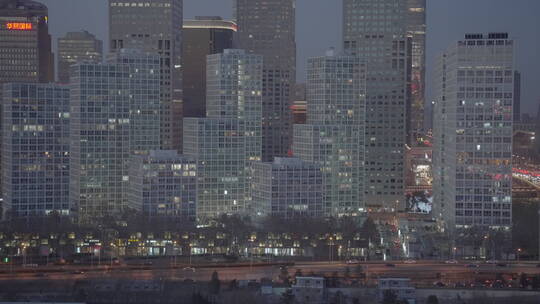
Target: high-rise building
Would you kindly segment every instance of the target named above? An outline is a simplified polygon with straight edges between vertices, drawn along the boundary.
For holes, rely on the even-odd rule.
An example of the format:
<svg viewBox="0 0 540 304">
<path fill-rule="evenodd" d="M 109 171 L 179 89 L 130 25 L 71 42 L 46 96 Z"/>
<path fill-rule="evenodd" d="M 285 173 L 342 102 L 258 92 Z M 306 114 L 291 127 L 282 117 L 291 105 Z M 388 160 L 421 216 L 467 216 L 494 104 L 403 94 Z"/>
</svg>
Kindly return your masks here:
<svg viewBox="0 0 540 304">
<path fill-rule="evenodd" d="M 425 114 L 424 110 L 425 104 L 425 83 L 426 39 L 426 0 L 407 0 L 407 12 L 406 23 L 408 36 L 410 37 L 411 48 L 410 61 L 411 68 L 410 75 L 410 98 L 407 115 L 408 130 L 407 139 L 409 143 L 414 143 L 416 139 L 424 133 L 425 125 Z"/>
<path fill-rule="evenodd" d="M 183 84 L 183 111 L 184 117 L 206 117 L 206 65 L 207 55 L 222 53 L 226 49 L 233 49 L 233 36 L 237 29 L 236 24 L 231 21 L 226 21 L 219 17 L 196 17 L 195 20 L 184 20 L 183 31 L 183 50 L 182 54 Z"/>
<path fill-rule="evenodd" d="M 96 218 L 119 215 L 128 207 L 129 169 L 130 157 L 134 155 L 146 154 L 151 150 L 158 150 L 160 138 L 160 59 L 158 55 L 143 53 L 139 51 L 125 49 L 115 53 L 106 64 L 82 63 L 72 66 L 71 77 L 71 157 L 70 170 L 71 174 L 70 195 L 70 202 L 78 208 L 79 220 L 83 222 Z"/>
<path fill-rule="evenodd" d="M 14 218 L 43 216 L 56 212 L 61 215 L 70 215 L 72 208 L 69 199 L 69 148 L 70 93 L 68 87 L 54 84 L 10 83 L 4 85 L 4 97 L 2 109 L 2 188 L 4 204 Z"/>
<path fill-rule="evenodd" d="M 434 209 L 436 216 L 444 222 L 449 230 L 479 226 L 511 229 L 512 221 L 512 158 L 514 70 L 513 43 L 506 33 L 492 33 L 490 34 L 467 34 L 464 39 L 454 44 L 439 58 L 436 75 L 437 90 L 434 132 Z"/>
<path fill-rule="evenodd" d="M 70 66 L 79 62 L 100 63 L 103 59 L 103 48 L 102 41 L 97 39 L 94 35 L 86 31 L 80 31 L 76 32 L 69 32 L 63 37 L 58 39 L 57 55 L 58 57 L 58 81 L 61 83 L 69 83 Z"/>
<path fill-rule="evenodd" d="M 203 220 L 216 217 L 222 214 L 229 214 L 246 212 L 249 207 L 249 185 L 248 181 L 249 161 L 256 161 L 261 160 L 261 140 L 262 82 L 263 57 L 259 55 L 249 54 L 242 50 L 227 49 L 221 54 L 207 55 L 207 118 L 186 118 L 184 136 L 185 154 L 197 159 L 198 179 L 198 191 L 197 214 L 198 219 Z"/>
<path fill-rule="evenodd" d="M 110 51 L 114 53 L 123 48 L 138 49 L 148 52 L 159 54 L 161 58 L 160 62 L 162 79 L 161 98 L 162 107 L 161 114 L 161 149 L 182 151 L 182 68 L 181 63 L 183 11 L 183 0 L 150 0 L 134 2 L 125 2 L 114 0 L 109 0 L 109 29 Z"/>
<path fill-rule="evenodd" d="M 248 208 L 246 200 L 247 178 L 247 169 L 249 165 L 247 159 L 244 121 L 238 119 L 204 118 L 184 118 L 184 154 L 196 160 L 197 168 L 197 199 L 196 208 L 197 220 L 204 222 L 209 219 L 215 218 L 223 214 L 231 215 L 245 212 Z"/>
<path fill-rule="evenodd" d="M 261 128 L 262 106 L 262 84 L 263 58 L 259 55 L 248 54 L 243 50 L 237 50 L 227 49 L 221 54 L 209 55 L 207 58 L 207 118 L 223 118 L 238 119 L 244 121 L 246 145 L 248 160 L 253 161 L 261 160 Z"/>
<path fill-rule="evenodd" d="M 303 161 L 297 158 L 282 158 L 276 157 L 272 163 L 258 162 L 252 162 L 251 167 L 251 194 L 253 214 L 257 216 L 269 216 L 287 219 L 292 219 L 298 217 L 324 217 L 323 201 L 324 195 L 323 178 L 323 174 L 319 166 L 314 163 Z"/>
<path fill-rule="evenodd" d="M 46 6 L 37 2 L 26 0 L 2 0 L 0 3 L 0 101 L 2 98 L 2 84 L 9 82 L 32 83 L 38 82 L 45 83 L 54 81 L 54 57 L 52 52 L 51 39 L 48 29 L 48 10 Z"/>
<path fill-rule="evenodd" d="M 404 147 L 406 140 L 407 121 L 406 116 L 410 92 L 408 83 L 410 79 L 411 41 L 407 29 L 407 2 L 400 0 L 343 0 L 343 38 L 344 48 L 347 53 L 364 59 L 367 65 L 365 144 L 366 148 L 365 175 L 365 196 L 366 205 L 375 209 L 395 210 L 404 208 Z"/>
<path fill-rule="evenodd" d="M 365 205 L 363 192 L 364 186 L 364 174 L 362 170 L 364 163 L 364 139 L 366 67 L 362 60 L 358 57 L 343 55 L 335 55 L 330 51 L 326 56 L 313 58 L 308 61 L 307 99 L 308 103 L 307 124 L 294 125 L 293 155 L 305 161 L 312 162 L 320 166 L 323 173 L 324 189 L 324 211 L 326 216 L 356 215 L 363 211 Z"/>
<path fill-rule="evenodd" d="M 48 10 L 46 6 L 37 2 L 22 0 L 5 0 L 0 2 L 0 84 L 8 82 L 41 82 L 45 83 L 54 81 L 54 59 L 51 46 L 51 37 L 48 31 Z"/>
<path fill-rule="evenodd" d="M 236 48 L 243 49 L 251 53 L 264 56 L 263 80 L 263 106 L 262 133 L 263 161 L 272 161 L 274 156 L 286 156 L 291 145 L 292 129 L 292 119 L 290 107 L 292 102 L 296 71 L 295 14 L 295 0 L 234 0 L 234 15 L 238 28 L 236 43 Z"/>
<path fill-rule="evenodd" d="M 521 121 L 521 74 L 519 71 L 515 71 L 514 78 L 514 87 L 513 116 L 514 122 L 517 123 Z"/>
<path fill-rule="evenodd" d="M 150 218 L 166 218 L 183 220 L 190 222 L 195 221 L 197 196 L 196 169 L 196 164 L 193 159 L 180 155 L 175 151 L 169 151 L 158 150 L 151 151 L 146 155 L 139 155 L 132 158 L 131 164 L 129 170 L 129 206 L 136 210 L 142 211 L 143 215 Z"/>
</svg>

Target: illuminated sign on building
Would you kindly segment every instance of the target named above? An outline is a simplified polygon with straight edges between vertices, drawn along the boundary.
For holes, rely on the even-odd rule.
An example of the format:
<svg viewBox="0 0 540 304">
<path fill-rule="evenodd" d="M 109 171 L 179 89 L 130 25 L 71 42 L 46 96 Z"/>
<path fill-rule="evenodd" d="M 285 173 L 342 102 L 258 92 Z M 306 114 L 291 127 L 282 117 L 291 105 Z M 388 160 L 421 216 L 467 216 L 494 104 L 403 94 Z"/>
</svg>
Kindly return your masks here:
<svg viewBox="0 0 540 304">
<path fill-rule="evenodd" d="M 6 29 L 13 30 L 32 30 L 33 26 L 32 23 L 14 22 L 8 22 L 10 23 L 6 23 Z"/>
</svg>

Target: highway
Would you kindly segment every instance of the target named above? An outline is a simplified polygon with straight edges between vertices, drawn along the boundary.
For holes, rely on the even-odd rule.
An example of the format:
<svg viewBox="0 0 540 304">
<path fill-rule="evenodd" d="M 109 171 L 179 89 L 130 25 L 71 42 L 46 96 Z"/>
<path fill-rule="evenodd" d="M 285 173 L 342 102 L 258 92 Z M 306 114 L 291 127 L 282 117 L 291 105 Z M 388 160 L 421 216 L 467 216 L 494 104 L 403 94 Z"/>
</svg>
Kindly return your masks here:
<svg viewBox="0 0 540 304">
<path fill-rule="evenodd" d="M 259 280 L 263 278 L 270 278 L 277 280 L 280 273 L 280 265 L 256 265 L 252 267 L 248 265 L 240 266 L 232 264 L 228 266 L 221 265 L 214 267 L 207 265 L 191 268 L 186 266 L 168 267 L 151 266 L 134 268 L 118 266 L 96 268 L 83 267 L 76 271 L 74 267 L 57 266 L 23 271 L 19 268 L 10 271 L 4 267 L 0 273 L 0 280 L 66 280 L 99 279 L 157 280 L 181 280 L 208 281 L 213 271 L 218 271 L 221 280 Z M 414 264 L 396 263 L 391 266 L 382 263 L 361 263 L 364 273 L 371 280 L 381 277 L 408 277 L 417 282 L 426 283 L 443 280 L 448 282 L 469 281 L 478 276 L 495 276 L 496 273 L 514 275 L 521 273 L 534 274 L 540 274 L 540 268 L 533 264 L 510 264 L 506 267 L 502 267 L 492 264 L 478 264 L 478 267 L 472 267 L 465 263 L 453 264 L 440 263 L 429 261 L 420 261 Z M 351 276 L 355 277 L 357 265 L 349 265 L 341 262 L 331 263 L 326 262 L 298 263 L 292 266 L 288 266 L 289 275 L 293 275 L 299 268 L 305 276 L 313 273 L 320 275 L 331 275 L 336 272 L 341 276 L 345 274 L 345 269 L 349 267 Z"/>
</svg>

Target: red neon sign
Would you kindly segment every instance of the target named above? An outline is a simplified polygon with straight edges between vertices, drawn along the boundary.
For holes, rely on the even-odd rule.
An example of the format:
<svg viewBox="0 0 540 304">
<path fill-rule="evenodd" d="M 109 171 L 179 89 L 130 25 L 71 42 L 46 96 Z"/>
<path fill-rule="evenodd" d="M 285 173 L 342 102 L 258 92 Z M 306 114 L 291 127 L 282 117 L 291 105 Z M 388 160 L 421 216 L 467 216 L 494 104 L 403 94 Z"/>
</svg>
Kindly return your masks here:
<svg viewBox="0 0 540 304">
<path fill-rule="evenodd" d="M 6 23 L 6 28 L 10 30 L 32 30 L 33 26 L 32 27 L 32 23 L 14 22 L 9 22 L 11 23 Z"/>
</svg>

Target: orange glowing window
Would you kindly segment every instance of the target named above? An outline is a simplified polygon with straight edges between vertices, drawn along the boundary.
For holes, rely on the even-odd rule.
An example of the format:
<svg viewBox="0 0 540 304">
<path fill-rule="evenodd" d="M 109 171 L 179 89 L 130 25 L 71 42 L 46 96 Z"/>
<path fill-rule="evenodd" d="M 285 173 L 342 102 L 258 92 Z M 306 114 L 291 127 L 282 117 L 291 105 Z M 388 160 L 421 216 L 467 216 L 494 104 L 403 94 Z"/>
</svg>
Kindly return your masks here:
<svg viewBox="0 0 540 304">
<path fill-rule="evenodd" d="M 6 24 L 6 28 L 12 30 L 32 30 L 33 26 L 32 27 L 32 23 L 13 22 L 12 22 Z"/>
</svg>

